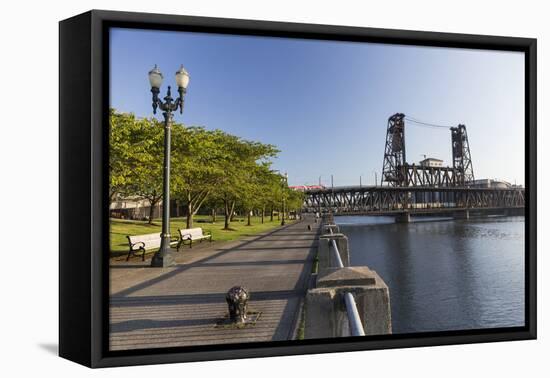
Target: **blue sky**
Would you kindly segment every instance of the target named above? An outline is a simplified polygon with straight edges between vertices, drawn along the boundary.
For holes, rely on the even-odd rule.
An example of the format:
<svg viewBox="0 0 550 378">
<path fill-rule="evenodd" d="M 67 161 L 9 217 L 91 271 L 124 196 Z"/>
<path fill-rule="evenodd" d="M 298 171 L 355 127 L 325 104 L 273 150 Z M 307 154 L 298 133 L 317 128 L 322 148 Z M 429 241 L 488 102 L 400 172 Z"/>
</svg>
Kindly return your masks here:
<svg viewBox="0 0 550 378">
<path fill-rule="evenodd" d="M 397 112 L 428 122 L 447 125 L 466 124 L 476 178 L 496 178 L 524 185 L 524 53 L 307 40 L 126 29 L 111 29 L 111 107 L 145 117 L 152 117 L 151 98 L 147 73 L 156 63 L 164 74 L 163 95 L 167 85 L 175 86 L 174 73 L 182 63 L 191 76 L 184 113 L 175 115 L 175 122 L 225 131 L 244 138 L 274 144 L 282 151 L 274 163 L 274 169 L 288 172 L 290 185 L 315 184 L 321 175 L 323 184 L 330 185 L 330 175 L 334 174 L 334 185 L 357 185 L 361 175 L 363 185 L 373 184 L 375 170 L 380 178 L 388 117 Z M 423 159 L 423 155 L 442 159 L 451 166 L 450 130 L 427 128 L 406 123 L 407 161 L 411 163 Z"/>
</svg>

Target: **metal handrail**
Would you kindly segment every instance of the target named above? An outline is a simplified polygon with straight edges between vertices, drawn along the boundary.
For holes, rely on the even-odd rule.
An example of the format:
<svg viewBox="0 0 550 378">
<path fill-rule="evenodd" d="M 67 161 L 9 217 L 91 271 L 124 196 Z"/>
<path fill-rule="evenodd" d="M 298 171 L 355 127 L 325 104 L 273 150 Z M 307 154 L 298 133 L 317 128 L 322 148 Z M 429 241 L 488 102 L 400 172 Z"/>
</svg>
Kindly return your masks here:
<svg viewBox="0 0 550 378">
<path fill-rule="evenodd" d="M 354 296 L 350 292 L 346 292 L 344 296 L 350 329 L 351 336 L 365 336 L 365 332 L 358 312 L 357 307 Z"/>
<path fill-rule="evenodd" d="M 344 265 L 336 243 L 335 239 L 331 239 L 330 243 L 331 243 L 334 253 L 333 252 L 335 259 L 334 257 L 335 263 L 337 268 L 344 268 Z"/>
<path fill-rule="evenodd" d="M 350 328 L 350 332 L 352 336 L 365 336 L 365 332 L 357 309 L 357 305 L 354 297 L 351 292 L 346 292 L 344 295 L 344 299 Z M 342 268 L 344 267 L 337 244 L 335 239 L 330 239 L 330 245 L 332 246 L 332 250 L 335 256 L 334 260 L 338 268 Z M 332 229 L 330 229 L 330 233 L 333 234 Z"/>
</svg>

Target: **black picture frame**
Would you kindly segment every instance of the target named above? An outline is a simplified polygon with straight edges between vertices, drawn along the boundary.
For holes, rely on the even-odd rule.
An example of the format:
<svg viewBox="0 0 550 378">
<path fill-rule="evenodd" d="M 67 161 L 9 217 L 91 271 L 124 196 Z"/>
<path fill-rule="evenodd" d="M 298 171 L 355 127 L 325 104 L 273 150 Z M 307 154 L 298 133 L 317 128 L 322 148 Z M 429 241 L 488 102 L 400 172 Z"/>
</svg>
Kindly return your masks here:
<svg viewBox="0 0 550 378">
<path fill-rule="evenodd" d="M 303 354 L 517 340 L 535 339 L 537 334 L 536 297 L 536 39 L 336 26 L 153 14 L 93 10 L 60 22 L 59 119 L 60 222 L 59 229 L 59 356 L 90 367 L 102 367 Z M 108 260 L 103 252 L 108 246 L 107 154 L 108 148 L 107 118 L 109 102 L 108 79 L 108 29 L 115 26 L 159 30 L 175 30 L 214 33 L 383 43 L 407 45 L 453 47 L 494 50 L 520 51 L 525 53 L 525 95 L 526 207 L 525 211 L 527 234 L 526 241 L 525 327 L 361 337 L 189 347 L 113 352 L 108 350 Z"/>
</svg>

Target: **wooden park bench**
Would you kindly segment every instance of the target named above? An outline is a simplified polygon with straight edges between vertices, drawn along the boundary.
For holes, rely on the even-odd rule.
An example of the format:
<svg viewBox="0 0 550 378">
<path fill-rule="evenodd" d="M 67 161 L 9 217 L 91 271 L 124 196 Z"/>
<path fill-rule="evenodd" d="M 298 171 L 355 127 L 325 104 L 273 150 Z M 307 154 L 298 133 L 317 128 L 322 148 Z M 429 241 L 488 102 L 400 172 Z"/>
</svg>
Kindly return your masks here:
<svg viewBox="0 0 550 378">
<path fill-rule="evenodd" d="M 180 236 L 177 247 L 177 251 L 179 251 L 180 246 L 188 240 L 191 249 L 193 241 L 199 240 L 201 242 L 205 239 L 212 241 L 212 234 L 209 232 L 203 233 L 203 228 L 193 228 L 189 229 L 178 229 L 179 234 Z"/>
<path fill-rule="evenodd" d="M 131 236 L 127 236 L 129 243 L 129 251 L 126 260 L 127 262 L 132 254 L 135 256 L 136 252 L 142 251 L 142 261 L 144 261 L 145 257 L 146 250 L 157 249 L 161 246 L 161 238 L 160 233 L 154 233 L 150 234 L 138 235 Z M 170 242 L 171 245 L 177 243 L 177 240 L 175 240 Z"/>
</svg>

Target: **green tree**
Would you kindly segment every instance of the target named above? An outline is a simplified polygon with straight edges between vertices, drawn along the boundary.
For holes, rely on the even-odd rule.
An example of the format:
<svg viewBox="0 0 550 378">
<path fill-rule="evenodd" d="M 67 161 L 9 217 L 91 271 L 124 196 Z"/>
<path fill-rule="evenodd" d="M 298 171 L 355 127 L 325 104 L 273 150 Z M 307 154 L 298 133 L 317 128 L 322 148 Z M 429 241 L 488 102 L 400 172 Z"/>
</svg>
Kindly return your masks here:
<svg viewBox="0 0 550 378">
<path fill-rule="evenodd" d="M 304 201 L 304 193 L 299 191 L 293 190 L 289 188 L 287 188 L 287 201 L 287 205 L 288 211 L 294 211 L 299 212 L 302 208 Z"/>
<path fill-rule="evenodd" d="M 224 150 L 224 140 L 231 136 L 218 130 L 208 131 L 203 128 L 197 127 L 184 128 L 179 126 L 174 128 L 173 132 L 174 155 L 172 160 L 173 172 L 173 184 L 174 198 L 178 199 L 186 205 L 187 211 L 187 217 L 186 228 L 193 228 L 193 218 L 219 183 L 223 181 L 224 171 L 224 161 L 228 159 L 228 155 Z"/>
<path fill-rule="evenodd" d="M 273 173 L 270 169 L 271 163 L 264 160 L 252 168 L 245 172 L 246 176 L 245 182 L 239 200 L 242 204 L 242 206 L 247 215 L 247 225 L 251 226 L 251 215 L 254 210 L 260 210 L 261 213 L 262 223 L 264 223 L 265 210 L 266 204 L 270 195 L 269 187 L 274 177 Z"/>
<path fill-rule="evenodd" d="M 269 209 L 270 213 L 270 221 L 273 221 L 273 215 L 274 209 L 280 206 L 282 198 L 282 190 L 283 176 L 276 171 L 272 171 L 266 167 L 260 173 L 261 190 L 258 195 L 259 208 L 261 212 L 261 222 L 264 223 L 266 209 Z"/>
<path fill-rule="evenodd" d="M 224 229 L 230 229 L 231 217 L 234 213 L 236 205 L 239 201 L 243 206 L 245 201 L 248 203 L 256 191 L 256 187 L 251 173 L 257 172 L 258 164 L 264 164 L 279 152 L 273 145 L 256 142 L 247 141 L 231 135 L 226 134 L 226 136 L 223 140 L 223 149 L 226 153 L 225 158 L 220 162 L 224 171 L 224 175 L 218 183 L 215 190 L 215 197 L 220 200 L 223 205 L 224 215 Z"/>
<path fill-rule="evenodd" d="M 141 162 L 139 160 L 147 146 L 143 139 L 142 126 L 138 121 L 133 114 L 123 113 L 119 113 L 111 107 L 109 117 L 109 184 L 109 199 L 111 203 L 116 199 L 117 195 L 127 196 L 130 190 L 129 188 L 132 182 L 132 172 Z"/>
<path fill-rule="evenodd" d="M 147 199 L 150 205 L 149 218 L 148 220 L 151 225 L 153 220 L 154 210 L 155 206 L 162 200 L 163 194 L 163 165 L 164 143 L 164 127 L 161 122 L 153 118 L 149 119 L 136 119 L 132 130 L 134 139 L 139 148 L 132 150 L 131 155 L 134 162 L 131 168 L 126 193 L 131 196 Z"/>
<path fill-rule="evenodd" d="M 224 217 L 224 229 L 229 229 L 232 217 L 237 206 L 249 213 L 248 224 L 251 224 L 250 213 L 254 210 L 261 210 L 263 219 L 266 207 L 271 207 L 272 217 L 274 208 L 279 206 L 283 191 L 280 175 L 270 170 L 270 160 L 279 152 L 273 145 L 245 140 L 218 130 L 209 131 L 201 127 L 185 127 L 175 123 L 172 127 L 171 182 L 171 194 L 173 198 L 184 203 L 187 209 L 187 228 L 193 228 L 193 217 L 207 201 L 215 212 L 216 208 L 223 207 Z M 154 207 L 162 200 L 164 130 L 163 123 L 153 118 L 138 119 L 133 114 L 119 113 L 110 109 L 110 157 L 109 161 L 110 181 L 110 198 L 112 202 L 118 194 L 128 198 L 142 198 L 148 200 L 150 205 L 149 223 L 152 223 Z"/>
</svg>

